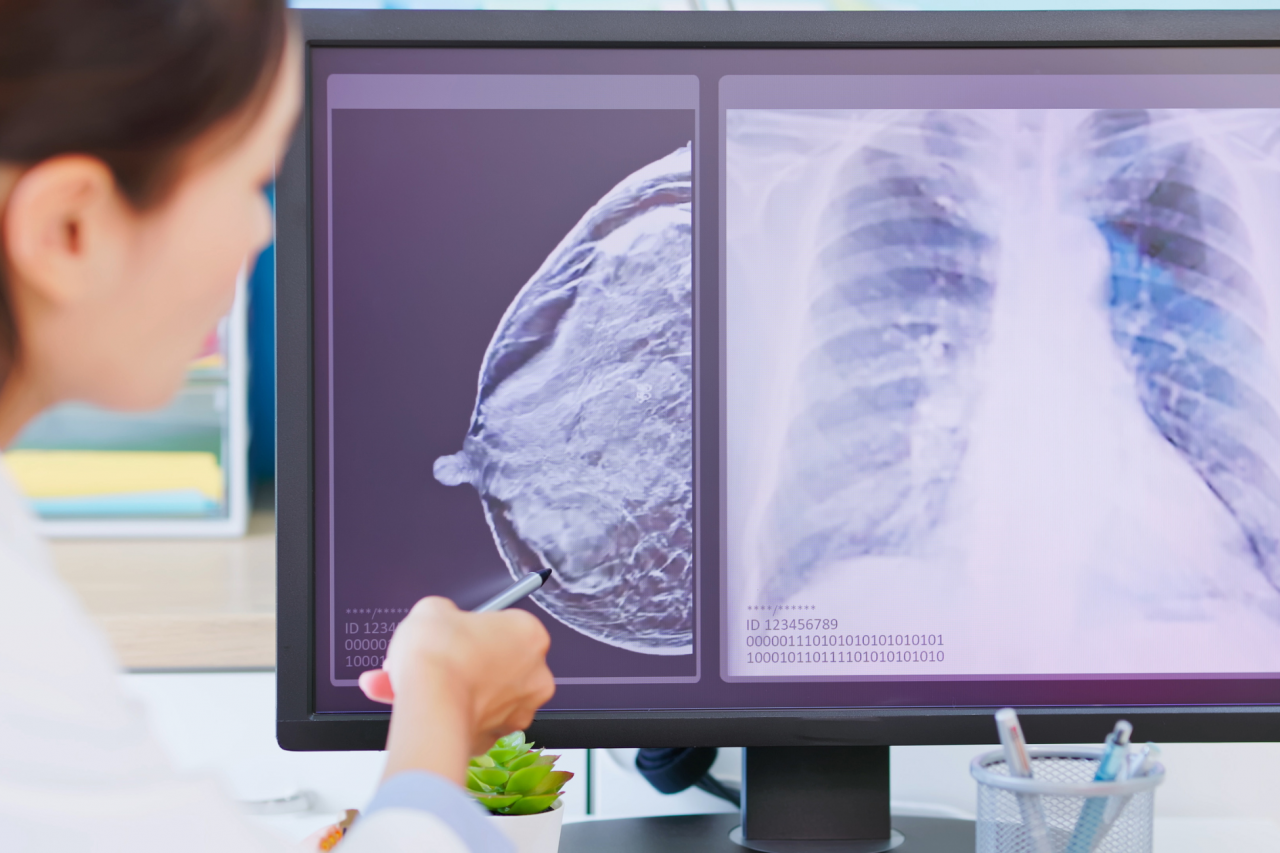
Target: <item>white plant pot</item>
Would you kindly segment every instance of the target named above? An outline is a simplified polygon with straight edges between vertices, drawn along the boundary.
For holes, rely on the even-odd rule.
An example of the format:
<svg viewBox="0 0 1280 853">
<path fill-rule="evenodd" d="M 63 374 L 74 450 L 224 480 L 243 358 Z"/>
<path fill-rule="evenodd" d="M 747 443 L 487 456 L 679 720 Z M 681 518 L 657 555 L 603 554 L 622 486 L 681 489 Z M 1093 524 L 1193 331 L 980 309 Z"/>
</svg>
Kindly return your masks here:
<svg viewBox="0 0 1280 853">
<path fill-rule="evenodd" d="M 563 797 L 548 811 L 531 815 L 491 815 L 487 818 L 513 843 L 516 853 L 558 853 L 563 814 Z"/>
</svg>

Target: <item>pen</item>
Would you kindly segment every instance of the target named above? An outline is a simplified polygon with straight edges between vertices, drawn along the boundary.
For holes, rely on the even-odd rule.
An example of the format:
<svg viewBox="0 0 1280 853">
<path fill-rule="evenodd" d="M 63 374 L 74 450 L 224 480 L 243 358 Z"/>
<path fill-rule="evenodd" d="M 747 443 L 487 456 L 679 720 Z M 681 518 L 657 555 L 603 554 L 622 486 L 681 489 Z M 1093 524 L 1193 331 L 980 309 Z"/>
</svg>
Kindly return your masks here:
<svg viewBox="0 0 1280 853">
<path fill-rule="evenodd" d="M 505 609 L 543 586 L 552 573 L 552 569 L 549 568 L 529 573 L 489 600 L 475 608 L 473 612 L 487 612 Z"/>
<path fill-rule="evenodd" d="M 1155 744 L 1149 742 L 1139 750 L 1129 754 L 1117 777 L 1117 781 L 1145 776 L 1152 768 L 1160 754 L 1160 748 Z M 1109 797 L 1102 823 L 1097 833 L 1092 849 L 1099 847 L 1115 822 L 1133 797 L 1131 793 L 1130 795 Z"/>
<path fill-rule="evenodd" d="M 1128 757 L 1130 767 L 1129 778 L 1141 777 L 1148 774 L 1160 756 L 1161 750 L 1155 743 L 1149 742 L 1136 752 Z"/>
<path fill-rule="evenodd" d="M 1101 839 L 1124 805 L 1128 801 L 1128 797 L 1120 796 L 1114 796 L 1108 798 L 1101 826 L 1096 837 L 1095 846 Z M 1114 779 L 1117 783 L 1130 779 L 1140 767 L 1141 761 L 1138 753 L 1128 752 L 1124 755 Z"/>
<path fill-rule="evenodd" d="M 510 606 L 541 587 L 552 574 L 552 570 L 547 568 L 540 571 L 528 573 L 501 592 L 476 608 L 472 612 L 487 612 L 500 610 Z M 382 669 L 360 673 L 360 684 L 368 696 L 372 689 L 387 697 L 378 701 L 391 701 L 390 679 Z M 366 677 L 374 679 L 366 682 Z"/>
<path fill-rule="evenodd" d="M 1103 823 L 1109 797 L 1090 797 L 1085 802 L 1067 847 L 1067 853 L 1091 853 Z M 1125 763 L 1133 725 L 1121 719 L 1106 739 L 1105 748 L 1093 781 L 1098 782 L 1114 782 Z"/>
<path fill-rule="evenodd" d="M 1033 773 L 1026 744 L 1016 712 L 1011 708 L 1004 708 L 996 713 L 995 718 L 1000 739 L 1010 776 L 1021 778 L 1033 778 Z M 1038 795 L 1019 793 L 1017 798 L 1024 822 L 1030 834 L 1036 853 L 1054 853 L 1041 800 Z"/>
</svg>

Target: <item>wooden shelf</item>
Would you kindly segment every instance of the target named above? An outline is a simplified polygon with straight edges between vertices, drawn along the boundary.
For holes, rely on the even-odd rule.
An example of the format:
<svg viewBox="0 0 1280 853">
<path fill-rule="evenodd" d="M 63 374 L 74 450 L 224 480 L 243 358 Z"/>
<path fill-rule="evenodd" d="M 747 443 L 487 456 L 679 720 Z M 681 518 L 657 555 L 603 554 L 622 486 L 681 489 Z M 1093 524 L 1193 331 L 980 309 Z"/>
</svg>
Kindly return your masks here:
<svg viewBox="0 0 1280 853">
<path fill-rule="evenodd" d="M 234 539 L 54 540 L 50 544 L 58 573 L 75 589 L 88 611 L 106 631 L 126 669 L 243 669 L 275 667 L 275 531 L 273 510 L 254 512 L 246 537 Z"/>
</svg>

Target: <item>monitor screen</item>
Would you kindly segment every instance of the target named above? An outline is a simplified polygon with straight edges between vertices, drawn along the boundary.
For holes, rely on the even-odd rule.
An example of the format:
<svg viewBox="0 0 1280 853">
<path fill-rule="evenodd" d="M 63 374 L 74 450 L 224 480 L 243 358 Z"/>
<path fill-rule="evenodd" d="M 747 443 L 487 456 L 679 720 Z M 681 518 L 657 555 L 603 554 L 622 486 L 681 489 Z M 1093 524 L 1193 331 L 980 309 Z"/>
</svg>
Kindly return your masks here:
<svg viewBox="0 0 1280 853">
<path fill-rule="evenodd" d="M 472 608 L 526 572 L 551 567 L 553 579 L 524 603 L 551 631 L 556 710 L 1270 704 L 1280 698 L 1280 241 L 1280 48 L 814 49 L 316 47 L 310 52 L 314 398 L 315 711 L 330 714 L 386 710 L 361 696 L 356 676 L 380 665 L 392 630 L 418 597 L 441 594 Z"/>
</svg>

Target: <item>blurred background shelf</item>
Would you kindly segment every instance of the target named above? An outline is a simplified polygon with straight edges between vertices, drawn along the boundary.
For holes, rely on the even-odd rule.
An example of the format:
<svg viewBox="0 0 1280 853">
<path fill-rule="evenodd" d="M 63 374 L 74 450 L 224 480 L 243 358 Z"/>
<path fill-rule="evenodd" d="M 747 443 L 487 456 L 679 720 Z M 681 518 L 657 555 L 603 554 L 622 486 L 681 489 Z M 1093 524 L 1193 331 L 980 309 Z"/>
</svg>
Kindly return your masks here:
<svg viewBox="0 0 1280 853">
<path fill-rule="evenodd" d="M 43 532 L 50 537 L 73 538 L 241 536 L 245 531 L 249 512 L 247 303 L 246 286 L 241 282 L 231 314 L 222 321 L 190 368 L 184 388 L 170 404 L 154 412 L 128 413 L 109 411 L 81 403 L 69 403 L 50 410 L 27 427 L 5 456 L 10 470 L 40 518 Z"/>
</svg>

